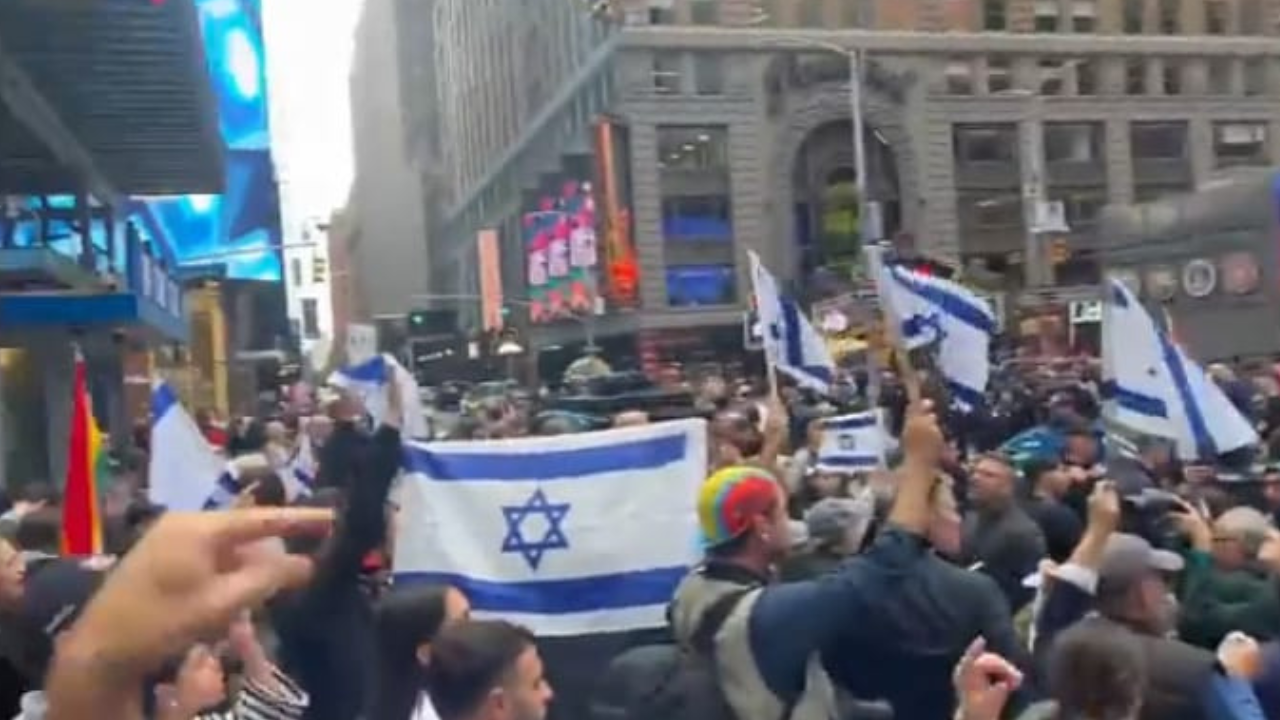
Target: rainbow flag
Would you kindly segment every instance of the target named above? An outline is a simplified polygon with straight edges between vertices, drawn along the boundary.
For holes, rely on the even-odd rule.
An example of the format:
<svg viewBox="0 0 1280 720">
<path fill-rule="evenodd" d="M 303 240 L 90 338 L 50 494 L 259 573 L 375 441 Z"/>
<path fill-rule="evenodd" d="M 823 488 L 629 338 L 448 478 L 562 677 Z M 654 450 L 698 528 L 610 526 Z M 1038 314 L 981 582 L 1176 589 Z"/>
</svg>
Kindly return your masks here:
<svg viewBox="0 0 1280 720">
<path fill-rule="evenodd" d="M 102 526 L 98 490 L 98 478 L 105 450 L 100 432 L 94 419 L 87 383 L 87 372 L 84 357 L 77 352 L 73 382 L 73 399 L 66 480 L 63 500 L 61 549 L 63 554 L 76 556 L 102 553 Z"/>
</svg>

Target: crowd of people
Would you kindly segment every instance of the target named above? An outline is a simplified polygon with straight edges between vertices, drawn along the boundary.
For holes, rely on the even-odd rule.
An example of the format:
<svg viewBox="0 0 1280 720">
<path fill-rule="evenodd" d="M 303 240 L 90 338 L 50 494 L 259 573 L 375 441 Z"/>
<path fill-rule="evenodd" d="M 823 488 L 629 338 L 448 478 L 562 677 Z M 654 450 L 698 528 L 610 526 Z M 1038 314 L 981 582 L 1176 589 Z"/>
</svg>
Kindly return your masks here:
<svg viewBox="0 0 1280 720">
<path fill-rule="evenodd" d="M 1178 463 L 1165 443 L 1144 438 L 1124 453 L 1109 444 L 1099 423 L 1099 391 L 1086 366 L 1072 365 L 1000 377 L 985 408 L 960 414 L 936 391 L 910 406 L 891 374 L 883 377 L 881 395 L 896 448 L 885 470 L 851 474 L 827 473 L 817 463 L 823 419 L 845 408 L 790 387 L 773 396 L 764 382 L 712 379 L 691 390 L 687 411 L 708 418 L 709 471 L 696 503 L 706 556 L 673 591 L 666 630 L 569 662 L 521 626 L 496 618 L 472 619 L 467 596 L 459 588 L 390 582 L 397 513 L 393 488 L 401 464 L 400 385 L 385 383 L 387 413 L 375 429 L 352 394 L 330 397 L 317 417 L 248 419 L 223 434 L 205 415 L 196 419 L 236 466 L 240 492 L 231 510 L 173 514 L 145 502 L 146 433 L 125 457 L 104 505 L 109 556 L 61 557 L 57 492 L 44 483 L 18 484 L 0 523 L 0 713 L 25 720 L 237 718 L 243 720 L 539 720 L 547 715 L 582 720 L 833 720 L 837 718 L 1135 720 L 1280 718 L 1280 467 L 1216 457 Z M 614 398 L 603 421 L 540 412 L 533 394 L 489 400 L 456 431 L 467 437 L 499 438 L 644 424 L 660 419 L 652 407 Z M 1277 404 L 1275 379 L 1243 379 L 1220 369 L 1216 374 L 1269 438 Z M 318 460 L 312 493 L 289 504 L 282 474 L 304 433 Z M 1034 452 L 1013 441 L 1029 432 L 1037 437 Z M 855 381 L 844 395 L 855 401 L 866 394 Z"/>
</svg>

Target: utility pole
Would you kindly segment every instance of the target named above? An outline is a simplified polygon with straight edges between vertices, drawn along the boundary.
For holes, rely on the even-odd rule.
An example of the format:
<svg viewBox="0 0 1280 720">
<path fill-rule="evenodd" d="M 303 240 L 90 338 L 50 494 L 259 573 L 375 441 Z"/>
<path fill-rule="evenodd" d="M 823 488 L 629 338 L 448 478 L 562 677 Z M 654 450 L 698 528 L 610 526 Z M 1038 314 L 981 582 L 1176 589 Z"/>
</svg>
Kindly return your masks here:
<svg viewBox="0 0 1280 720">
<path fill-rule="evenodd" d="M 1048 257 L 1044 247 L 1042 233 L 1046 228 L 1042 227 L 1046 214 L 1047 199 L 1043 137 L 1044 127 L 1044 105 L 1042 96 L 1036 91 L 1025 91 L 1025 116 L 1019 124 L 1020 148 L 1021 191 L 1024 220 L 1024 277 L 1026 288 L 1038 288 L 1051 285 L 1053 281 Z"/>
</svg>

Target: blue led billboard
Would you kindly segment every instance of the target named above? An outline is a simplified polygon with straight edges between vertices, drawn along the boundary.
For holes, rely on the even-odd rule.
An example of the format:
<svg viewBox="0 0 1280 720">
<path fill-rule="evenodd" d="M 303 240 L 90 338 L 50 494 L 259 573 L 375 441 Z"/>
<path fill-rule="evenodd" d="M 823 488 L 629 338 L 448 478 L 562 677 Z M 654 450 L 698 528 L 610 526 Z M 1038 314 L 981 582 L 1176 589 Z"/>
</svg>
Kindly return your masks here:
<svg viewBox="0 0 1280 720">
<path fill-rule="evenodd" d="M 221 267 L 229 278 L 278 282 L 282 279 L 281 242 L 278 193 L 270 151 L 265 59 L 260 0 L 197 0 L 212 87 L 217 99 L 221 133 L 227 148 L 225 194 L 148 198 L 135 217 L 146 227 L 152 237 L 161 237 L 181 266 Z"/>
</svg>

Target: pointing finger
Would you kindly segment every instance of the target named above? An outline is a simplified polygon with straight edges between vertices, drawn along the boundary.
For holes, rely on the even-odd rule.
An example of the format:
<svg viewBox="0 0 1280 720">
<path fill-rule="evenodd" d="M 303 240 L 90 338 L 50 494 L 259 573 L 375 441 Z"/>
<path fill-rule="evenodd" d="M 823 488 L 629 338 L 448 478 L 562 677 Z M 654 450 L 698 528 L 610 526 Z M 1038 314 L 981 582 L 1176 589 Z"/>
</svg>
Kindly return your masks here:
<svg viewBox="0 0 1280 720">
<path fill-rule="evenodd" d="M 332 527 L 335 517 L 333 510 L 321 508 L 252 508 L 239 510 L 205 513 L 215 525 L 213 529 L 217 542 L 233 545 L 238 545 L 270 537 L 284 537 L 324 533 Z"/>
</svg>

